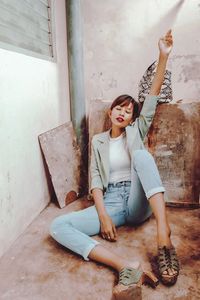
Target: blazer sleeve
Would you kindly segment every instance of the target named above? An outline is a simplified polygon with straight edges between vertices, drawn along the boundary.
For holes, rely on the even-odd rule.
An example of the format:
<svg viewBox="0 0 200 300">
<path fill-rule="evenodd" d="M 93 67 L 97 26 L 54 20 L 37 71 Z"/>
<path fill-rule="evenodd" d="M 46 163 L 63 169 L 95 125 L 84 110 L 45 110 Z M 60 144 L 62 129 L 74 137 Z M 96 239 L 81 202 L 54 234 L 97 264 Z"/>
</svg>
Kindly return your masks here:
<svg viewBox="0 0 200 300">
<path fill-rule="evenodd" d="M 91 156 L 90 173 L 91 182 L 90 189 L 90 194 L 92 191 L 92 189 L 97 188 L 103 190 L 103 185 L 101 177 L 98 166 L 96 154 L 95 149 L 94 143 L 94 139 L 92 139 L 91 146 Z"/>
<path fill-rule="evenodd" d="M 141 111 L 139 116 L 136 120 L 136 121 L 142 140 L 144 139 L 149 129 L 152 122 L 153 118 L 155 114 L 158 98 L 158 96 L 151 95 L 147 95 L 145 98 L 145 100 Z"/>
</svg>

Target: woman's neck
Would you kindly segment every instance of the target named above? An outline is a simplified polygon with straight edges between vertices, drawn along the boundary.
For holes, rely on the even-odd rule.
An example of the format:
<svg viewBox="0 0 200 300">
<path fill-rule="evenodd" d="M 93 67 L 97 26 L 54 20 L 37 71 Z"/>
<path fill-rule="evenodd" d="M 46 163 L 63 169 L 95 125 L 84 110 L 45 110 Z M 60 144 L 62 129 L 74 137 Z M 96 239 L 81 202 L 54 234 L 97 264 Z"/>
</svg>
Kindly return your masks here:
<svg viewBox="0 0 200 300">
<path fill-rule="evenodd" d="M 110 131 L 110 136 L 113 138 L 115 138 L 121 135 L 125 130 L 125 128 L 121 128 L 113 126 L 112 125 L 111 133 Z"/>
</svg>

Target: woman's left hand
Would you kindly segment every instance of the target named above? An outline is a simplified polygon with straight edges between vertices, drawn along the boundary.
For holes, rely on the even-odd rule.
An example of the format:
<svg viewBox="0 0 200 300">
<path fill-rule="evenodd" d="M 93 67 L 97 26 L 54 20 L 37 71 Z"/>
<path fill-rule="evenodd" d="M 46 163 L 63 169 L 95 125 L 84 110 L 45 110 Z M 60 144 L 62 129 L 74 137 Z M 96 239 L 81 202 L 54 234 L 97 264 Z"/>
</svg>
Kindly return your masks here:
<svg viewBox="0 0 200 300">
<path fill-rule="evenodd" d="M 171 28 L 166 34 L 164 37 L 160 38 L 158 45 L 159 45 L 160 54 L 166 56 L 168 56 L 170 53 L 172 49 L 173 43 L 173 38 L 171 32 Z"/>
</svg>

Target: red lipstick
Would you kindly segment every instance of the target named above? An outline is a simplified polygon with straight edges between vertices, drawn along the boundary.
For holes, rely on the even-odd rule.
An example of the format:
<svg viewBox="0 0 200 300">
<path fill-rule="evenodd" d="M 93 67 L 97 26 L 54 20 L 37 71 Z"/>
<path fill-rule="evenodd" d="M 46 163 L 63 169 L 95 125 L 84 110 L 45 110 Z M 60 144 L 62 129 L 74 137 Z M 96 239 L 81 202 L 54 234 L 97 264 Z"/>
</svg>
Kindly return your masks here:
<svg viewBox="0 0 200 300">
<path fill-rule="evenodd" d="M 119 117 L 115 119 L 119 122 L 123 122 L 125 120 L 121 117 Z"/>
</svg>

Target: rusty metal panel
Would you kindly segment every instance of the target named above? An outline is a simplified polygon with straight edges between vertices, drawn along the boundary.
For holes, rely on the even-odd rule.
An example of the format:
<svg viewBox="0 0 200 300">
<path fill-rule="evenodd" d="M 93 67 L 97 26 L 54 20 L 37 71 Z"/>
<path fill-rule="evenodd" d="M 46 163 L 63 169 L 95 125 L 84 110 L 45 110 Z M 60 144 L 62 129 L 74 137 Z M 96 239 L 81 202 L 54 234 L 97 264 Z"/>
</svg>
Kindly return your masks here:
<svg viewBox="0 0 200 300">
<path fill-rule="evenodd" d="M 39 136 L 39 141 L 47 164 L 51 178 L 57 198 L 59 204 L 62 209 L 66 204 L 67 204 L 75 200 L 79 191 L 80 175 L 80 148 L 79 150 L 71 121 L 64 124 L 40 135 Z"/>
<path fill-rule="evenodd" d="M 157 163 L 168 197 L 167 202 L 186 203 L 199 203 L 200 181 L 200 102 L 188 102 L 184 101 L 183 103 L 165 104 L 158 106 L 155 117 L 148 136 L 148 142 L 149 150 L 153 155 Z"/>
</svg>

